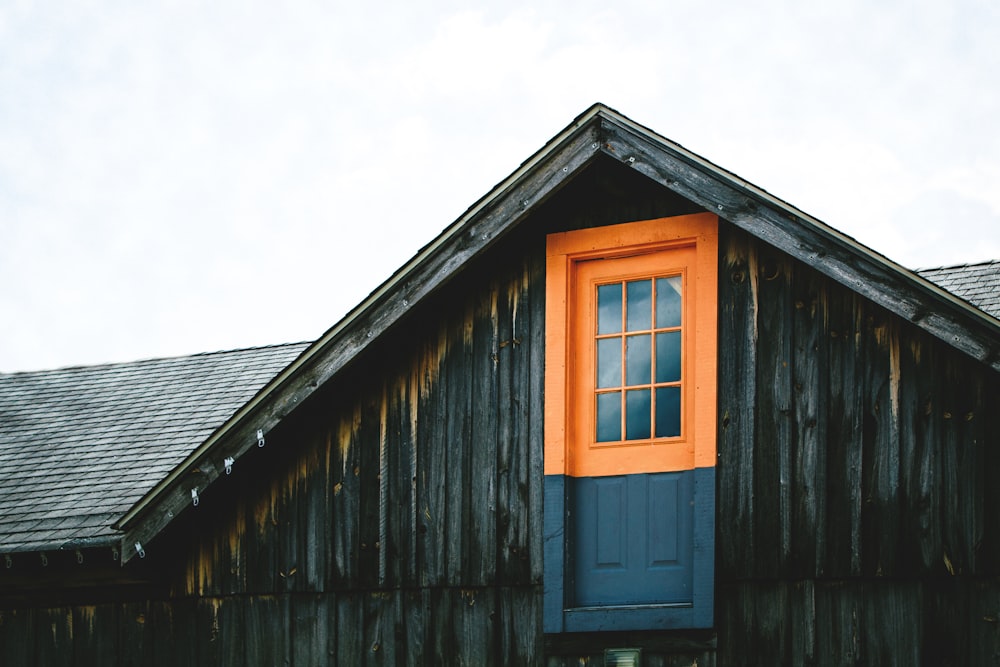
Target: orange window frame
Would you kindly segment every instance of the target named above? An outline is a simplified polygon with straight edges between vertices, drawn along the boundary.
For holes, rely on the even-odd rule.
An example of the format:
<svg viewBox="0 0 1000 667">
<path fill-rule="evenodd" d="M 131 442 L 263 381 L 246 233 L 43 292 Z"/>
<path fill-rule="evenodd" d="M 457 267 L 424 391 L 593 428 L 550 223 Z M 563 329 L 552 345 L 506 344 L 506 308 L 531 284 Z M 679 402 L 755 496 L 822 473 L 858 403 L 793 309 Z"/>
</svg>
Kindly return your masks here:
<svg viewBox="0 0 1000 667">
<path fill-rule="evenodd" d="M 576 477 L 676 471 L 715 466 L 718 217 L 708 213 L 672 217 L 554 234 L 547 236 L 545 416 L 545 474 L 563 474 Z M 667 275 L 682 275 L 682 305 L 681 436 L 609 443 L 595 443 L 595 296 L 597 283 Z"/>
</svg>

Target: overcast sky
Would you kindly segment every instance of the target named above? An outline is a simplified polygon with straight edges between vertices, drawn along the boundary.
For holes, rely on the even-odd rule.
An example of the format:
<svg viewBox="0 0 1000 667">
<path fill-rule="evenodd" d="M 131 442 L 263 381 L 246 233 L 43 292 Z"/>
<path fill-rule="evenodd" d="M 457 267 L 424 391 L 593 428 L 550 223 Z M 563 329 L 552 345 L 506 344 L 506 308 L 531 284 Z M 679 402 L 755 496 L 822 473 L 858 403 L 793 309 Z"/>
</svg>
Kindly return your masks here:
<svg viewBox="0 0 1000 667">
<path fill-rule="evenodd" d="M 599 100 L 911 268 L 1000 259 L 1000 2 L 986 0 L 805 3 L 800 0 L 720 4 L 701 1 L 498 3 L 491 9 L 471 9 L 469 2 L 113 2 L 6 2 L 0 4 L 0 372 L 166 356 L 317 338 L 468 207 L 591 104 Z"/>
</svg>

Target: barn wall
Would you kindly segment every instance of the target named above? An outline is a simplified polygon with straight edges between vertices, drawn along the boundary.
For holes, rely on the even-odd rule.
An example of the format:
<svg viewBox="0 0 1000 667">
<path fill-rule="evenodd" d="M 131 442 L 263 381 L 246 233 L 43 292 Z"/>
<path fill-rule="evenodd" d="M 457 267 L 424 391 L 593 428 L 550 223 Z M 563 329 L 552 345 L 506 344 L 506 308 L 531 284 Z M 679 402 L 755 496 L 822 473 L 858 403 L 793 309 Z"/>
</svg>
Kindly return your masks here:
<svg viewBox="0 0 1000 667">
<path fill-rule="evenodd" d="M 715 631 L 544 637 L 541 632 L 542 558 L 541 527 L 545 232 L 692 212 L 692 207 L 625 169 L 606 163 L 583 175 L 406 320 L 269 435 L 267 445 L 244 458 L 150 546 L 140 567 L 166 578 L 125 599 L 59 601 L 57 591 L 36 605 L 0 601 L 0 664 L 473 664 L 597 665 L 606 646 L 641 646 L 646 665 L 781 664 L 991 664 L 1000 652 L 1000 533 L 996 508 L 1000 486 L 989 482 L 1000 455 L 1000 384 L 995 374 L 787 256 L 723 223 L 721 232 Z"/>
<path fill-rule="evenodd" d="M 808 267 L 730 227 L 720 248 L 719 460 L 717 498 L 717 620 L 720 664 L 739 664 L 749 655 L 770 657 L 769 662 L 784 664 L 993 664 L 1000 653 L 997 486 L 989 481 L 1000 456 L 1000 385 L 996 374 Z"/>
</svg>

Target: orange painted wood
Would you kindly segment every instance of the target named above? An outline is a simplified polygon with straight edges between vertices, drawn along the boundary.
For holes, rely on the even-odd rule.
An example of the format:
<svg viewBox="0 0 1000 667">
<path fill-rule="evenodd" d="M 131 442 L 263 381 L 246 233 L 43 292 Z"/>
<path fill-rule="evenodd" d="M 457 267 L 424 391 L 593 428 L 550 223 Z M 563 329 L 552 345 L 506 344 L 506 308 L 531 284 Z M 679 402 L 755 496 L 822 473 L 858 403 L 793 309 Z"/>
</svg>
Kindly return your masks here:
<svg viewBox="0 0 1000 667">
<path fill-rule="evenodd" d="M 566 474 L 578 477 L 673 471 L 715 466 L 716 361 L 718 225 L 716 215 L 696 214 L 549 235 L 547 245 L 545 474 Z M 672 275 L 683 275 L 682 354 L 682 425 L 681 436 L 598 444 L 595 440 L 595 296 L 597 283 Z"/>
</svg>

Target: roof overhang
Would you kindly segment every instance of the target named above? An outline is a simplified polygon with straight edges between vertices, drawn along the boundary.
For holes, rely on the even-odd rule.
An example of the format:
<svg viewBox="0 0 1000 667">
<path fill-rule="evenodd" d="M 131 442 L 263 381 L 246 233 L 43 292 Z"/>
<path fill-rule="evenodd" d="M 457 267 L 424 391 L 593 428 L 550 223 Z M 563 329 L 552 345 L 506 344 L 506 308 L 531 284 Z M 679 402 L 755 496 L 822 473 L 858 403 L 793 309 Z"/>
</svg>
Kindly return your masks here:
<svg viewBox="0 0 1000 667">
<path fill-rule="evenodd" d="M 327 382 L 401 318 L 449 280 L 470 260 L 481 254 L 598 157 L 610 157 L 791 255 L 985 364 L 1000 372 L 1000 322 L 924 279 L 794 207 L 601 104 L 592 106 L 474 205 L 310 347 L 128 511 L 114 526 L 123 532 L 122 563 L 137 554 L 136 544 L 146 545 L 191 503 L 191 488 L 204 489 L 224 472 L 226 458 L 236 459 L 258 444 L 258 432 L 265 436 L 318 387 Z"/>
</svg>

